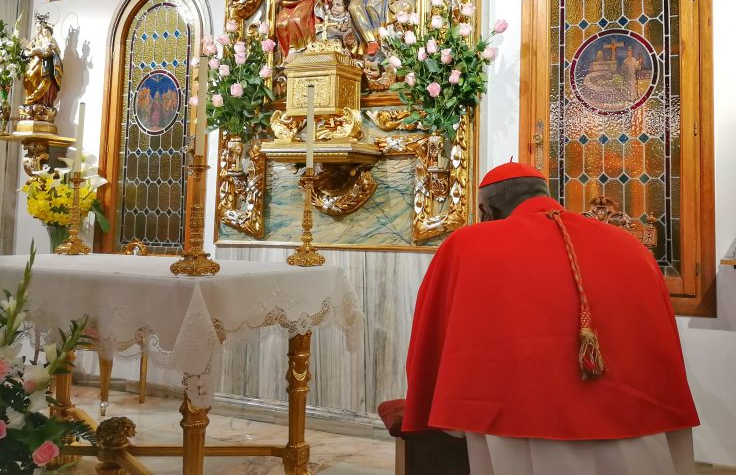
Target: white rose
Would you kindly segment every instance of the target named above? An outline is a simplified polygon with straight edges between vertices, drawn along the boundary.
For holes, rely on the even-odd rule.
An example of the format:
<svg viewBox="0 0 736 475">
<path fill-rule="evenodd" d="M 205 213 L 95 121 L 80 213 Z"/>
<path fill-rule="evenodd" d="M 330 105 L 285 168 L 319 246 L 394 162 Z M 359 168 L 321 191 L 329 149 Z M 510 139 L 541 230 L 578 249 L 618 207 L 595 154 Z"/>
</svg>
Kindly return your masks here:
<svg viewBox="0 0 736 475">
<path fill-rule="evenodd" d="M 35 393 L 30 396 L 30 405 L 28 409 L 29 412 L 40 412 L 48 407 L 48 403 L 46 399 L 46 391 L 40 391 Z"/>
<path fill-rule="evenodd" d="M 25 423 L 25 419 L 24 414 L 20 413 L 9 407 L 6 411 L 6 416 L 9 420 L 8 425 L 7 423 L 8 428 L 15 429 L 21 429 Z"/>
</svg>

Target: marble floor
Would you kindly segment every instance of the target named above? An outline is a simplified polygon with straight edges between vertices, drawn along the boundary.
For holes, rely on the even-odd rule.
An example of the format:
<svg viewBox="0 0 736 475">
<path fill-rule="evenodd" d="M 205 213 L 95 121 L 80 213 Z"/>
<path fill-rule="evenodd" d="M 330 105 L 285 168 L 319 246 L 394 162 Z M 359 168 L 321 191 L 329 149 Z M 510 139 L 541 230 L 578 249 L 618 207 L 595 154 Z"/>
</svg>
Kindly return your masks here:
<svg viewBox="0 0 736 475">
<path fill-rule="evenodd" d="M 306 438 L 311 447 L 310 473 L 317 475 L 390 475 L 394 473 L 394 442 L 347 436 L 308 430 Z M 137 425 L 137 436 L 130 441 L 139 445 L 180 445 L 181 439 L 180 416 L 178 412 L 180 401 L 175 399 L 148 397 L 145 404 L 138 403 L 136 394 L 111 391 L 107 417 L 124 416 L 129 418 Z M 210 422 L 207 432 L 209 445 L 258 444 L 284 444 L 287 438 L 287 427 L 278 425 L 210 414 Z M 205 464 L 205 474 L 212 475 L 247 474 L 252 475 L 280 475 L 284 473 L 281 460 L 270 457 L 207 457 Z M 98 389 L 91 387 L 75 387 L 73 389 L 73 401 L 95 419 L 100 420 L 98 409 Z M 172 475 L 182 473 L 181 460 L 176 458 L 148 457 L 140 460 L 156 475 Z M 74 467 L 61 471 L 66 475 L 95 475 L 96 459 L 86 458 Z M 707 464 L 697 464 L 696 475 L 736 475 L 736 469 L 711 466 Z"/>
<path fill-rule="evenodd" d="M 394 473 L 394 442 L 352 437 L 308 430 L 305 438 L 312 447 L 309 467 L 311 474 L 330 475 L 390 475 Z M 137 435 L 131 442 L 140 445 L 180 445 L 182 431 L 180 427 L 179 400 L 148 397 L 143 405 L 138 403 L 136 394 L 111 391 L 107 417 L 122 416 L 130 418 L 137 425 Z M 288 427 L 215 415 L 209 415 L 210 423 L 207 429 L 208 445 L 263 444 L 286 444 Z M 205 463 L 205 473 L 209 475 L 247 474 L 252 475 L 275 475 L 284 473 L 281 460 L 271 457 L 207 457 Z M 96 388 L 74 386 L 72 400 L 90 415 L 99 420 L 98 405 L 98 392 Z M 140 459 L 155 475 L 182 474 L 181 460 L 176 458 L 148 457 Z M 84 458 L 78 465 L 62 473 L 70 475 L 93 475 L 96 459 Z"/>
</svg>

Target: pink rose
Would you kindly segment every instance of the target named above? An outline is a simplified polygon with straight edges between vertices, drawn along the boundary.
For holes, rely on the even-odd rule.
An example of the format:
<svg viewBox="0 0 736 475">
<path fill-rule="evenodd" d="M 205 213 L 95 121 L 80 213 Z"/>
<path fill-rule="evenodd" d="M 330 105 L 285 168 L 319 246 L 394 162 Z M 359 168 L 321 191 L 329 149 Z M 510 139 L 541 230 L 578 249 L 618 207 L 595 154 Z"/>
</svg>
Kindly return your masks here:
<svg viewBox="0 0 736 475">
<path fill-rule="evenodd" d="M 196 96 L 191 96 L 188 102 L 189 104 L 192 108 L 196 108 L 198 105 L 198 97 Z M 0 369 L 0 379 L 2 378 L 1 373 L 2 375 L 2 371 Z"/>
<path fill-rule="evenodd" d="M 410 23 L 414 25 L 419 25 L 421 21 L 419 14 L 415 12 L 416 13 L 412 13 L 409 18 L 410 19 Z"/>
<path fill-rule="evenodd" d="M 432 54 L 436 53 L 438 50 L 438 46 L 436 40 L 432 39 L 430 39 L 427 43 L 426 49 L 427 53 Z"/>
<path fill-rule="evenodd" d="M 6 437 L 7 433 L 7 425 L 3 419 L 0 419 L 0 439 L 2 439 Z"/>
<path fill-rule="evenodd" d="M 466 23 L 460 23 L 458 27 L 458 34 L 463 37 L 466 37 L 470 35 L 472 31 L 472 29 L 470 25 Z"/>
<path fill-rule="evenodd" d="M 217 49 L 215 45 L 212 43 L 208 43 L 210 44 L 205 45 L 203 49 L 204 54 L 209 56 L 213 55 L 217 53 Z"/>
<path fill-rule="evenodd" d="M 397 69 L 401 67 L 402 63 L 400 59 L 399 58 L 395 56 L 391 56 L 389 59 L 389 63 L 395 68 Z"/>
<path fill-rule="evenodd" d="M 411 45 L 416 43 L 417 39 L 415 34 L 413 31 L 409 30 L 410 31 L 406 31 L 404 36 L 404 40 L 407 45 Z"/>
<path fill-rule="evenodd" d="M 219 75 L 222 77 L 229 76 L 230 74 L 230 69 L 229 65 L 227 65 L 221 64 L 219 67 Z"/>
<path fill-rule="evenodd" d="M 432 29 L 439 29 L 443 27 L 444 23 L 444 22 L 442 17 L 438 15 L 434 15 L 431 20 L 431 25 Z"/>
<path fill-rule="evenodd" d="M 272 73 L 272 69 L 268 66 L 264 65 L 259 72 L 259 76 L 264 79 L 270 77 Z"/>
<path fill-rule="evenodd" d="M 435 98 L 439 96 L 441 91 L 441 87 L 438 83 L 434 82 L 430 83 L 426 88 L 429 93 L 431 97 Z"/>
<path fill-rule="evenodd" d="M 268 35 L 270 32 L 270 25 L 268 21 L 267 21 L 260 23 L 258 30 L 259 34 L 264 35 Z"/>
<path fill-rule="evenodd" d="M 230 40 L 228 36 L 226 35 L 220 35 L 216 40 L 218 43 L 224 46 L 226 46 L 230 44 Z"/>
<path fill-rule="evenodd" d="M 442 0 L 432 0 L 431 2 L 432 6 L 439 7 L 444 6 L 444 1 Z"/>
<path fill-rule="evenodd" d="M 33 461 L 37 466 L 42 467 L 50 462 L 59 455 L 59 447 L 52 442 L 47 440 L 40 445 L 32 454 Z"/>
<path fill-rule="evenodd" d="M 483 59 L 490 61 L 492 61 L 496 58 L 497 54 L 497 50 L 495 47 L 487 46 L 483 51 L 481 55 Z"/>
<path fill-rule="evenodd" d="M 441 50 L 441 60 L 442 64 L 449 64 L 453 61 L 452 50 L 449 48 Z"/>
<path fill-rule="evenodd" d="M 246 47 L 245 43 L 241 42 L 236 42 L 234 46 L 234 50 L 236 54 L 244 54 L 246 51 Z"/>
<path fill-rule="evenodd" d="M 204 35 L 201 41 L 202 47 L 203 47 L 214 42 L 213 37 L 210 35 Z"/>
<path fill-rule="evenodd" d="M 242 97 L 243 93 L 243 88 L 240 83 L 233 83 L 230 88 L 230 92 L 233 97 Z"/>
<path fill-rule="evenodd" d="M 409 86 L 413 87 L 416 83 L 416 79 L 415 74 L 413 71 L 405 76 L 405 83 Z"/>
<path fill-rule="evenodd" d="M 427 57 L 427 52 L 425 48 L 426 47 L 420 47 L 418 50 L 417 57 L 419 61 L 424 61 Z"/>
<path fill-rule="evenodd" d="M 409 23 L 410 19 L 408 13 L 404 11 L 399 11 L 396 15 L 396 21 L 401 24 L 404 24 Z"/>
<path fill-rule="evenodd" d="M 262 48 L 264 52 L 273 52 L 275 48 L 276 44 L 272 39 L 268 38 L 268 39 L 262 41 L 261 44 Z"/>
<path fill-rule="evenodd" d="M 498 34 L 503 33 L 507 30 L 508 26 L 508 24 L 506 20 L 500 19 L 495 23 L 493 32 Z"/>
<path fill-rule="evenodd" d="M 473 15 L 475 13 L 476 9 L 475 5 L 471 3 L 461 4 L 461 12 L 463 16 L 469 17 Z"/>
<path fill-rule="evenodd" d="M 385 27 L 381 26 L 378 31 L 379 31 L 379 35 L 381 39 L 382 39 L 388 36 L 389 34 L 389 32 Z"/>
<path fill-rule="evenodd" d="M 246 55 L 244 54 L 239 53 L 235 55 L 235 60 L 236 64 L 241 65 L 245 64 L 246 60 Z"/>
<path fill-rule="evenodd" d="M 226 31 L 230 32 L 234 32 L 238 31 L 239 27 L 238 21 L 234 20 L 228 20 L 226 24 Z"/>
<path fill-rule="evenodd" d="M 4 358 L 0 358 L 0 380 L 3 380 L 8 373 L 10 372 L 11 366 L 10 362 Z"/>
<path fill-rule="evenodd" d="M 223 98 L 221 94 L 216 94 L 212 96 L 212 102 L 214 107 L 222 107 L 224 104 Z"/>
<path fill-rule="evenodd" d="M 209 67 L 214 70 L 214 69 L 218 69 L 220 65 L 220 61 L 216 58 L 211 58 L 208 62 Z"/>
<path fill-rule="evenodd" d="M 459 83 L 460 78 L 461 74 L 461 70 L 453 69 L 450 76 L 448 80 L 451 84 L 455 84 Z"/>
</svg>

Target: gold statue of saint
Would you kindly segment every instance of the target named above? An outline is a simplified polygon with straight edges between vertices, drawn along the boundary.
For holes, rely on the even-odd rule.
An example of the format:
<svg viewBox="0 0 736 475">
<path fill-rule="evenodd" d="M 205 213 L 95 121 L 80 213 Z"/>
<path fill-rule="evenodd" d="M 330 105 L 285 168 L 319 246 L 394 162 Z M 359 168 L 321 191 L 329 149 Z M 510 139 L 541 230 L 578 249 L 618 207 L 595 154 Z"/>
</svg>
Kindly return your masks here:
<svg viewBox="0 0 736 475">
<path fill-rule="evenodd" d="M 63 71 L 60 48 L 53 37 L 53 28 L 48 22 L 48 15 L 37 15 L 36 20 L 37 33 L 22 52 L 23 57 L 28 60 L 28 67 L 24 79 L 24 87 L 26 94 L 24 104 L 20 108 L 21 119 L 39 121 L 54 122 L 57 112 L 54 106 L 61 86 Z"/>
</svg>

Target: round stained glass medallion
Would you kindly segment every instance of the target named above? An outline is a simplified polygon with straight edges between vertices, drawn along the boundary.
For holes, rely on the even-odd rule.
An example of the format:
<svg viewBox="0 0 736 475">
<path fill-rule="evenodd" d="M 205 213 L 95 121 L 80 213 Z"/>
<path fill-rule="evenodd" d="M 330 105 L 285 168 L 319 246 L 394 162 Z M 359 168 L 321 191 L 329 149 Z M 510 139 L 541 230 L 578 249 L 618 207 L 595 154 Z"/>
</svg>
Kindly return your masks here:
<svg viewBox="0 0 736 475">
<path fill-rule="evenodd" d="M 134 101 L 135 118 L 140 127 L 150 135 L 159 135 L 164 133 L 174 124 L 181 106 L 181 101 L 178 82 L 172 74 L 164 70 L 158 70 L 150 73 L 143 78 L 136 89 Z"/>
<path fill-rule="evenodd" d="M 602 115 L 624 114 L 642 106 L 653 93 L 658 80 L 657 59 L 653 46 L 643 37 L 632 31 L 621 29 L 613 29 L 596 34 L 583 43 L 576 52 L 570 67 L 570 81 L 572 90 L 578 100 L 591 110 Z"/>
</svg>

